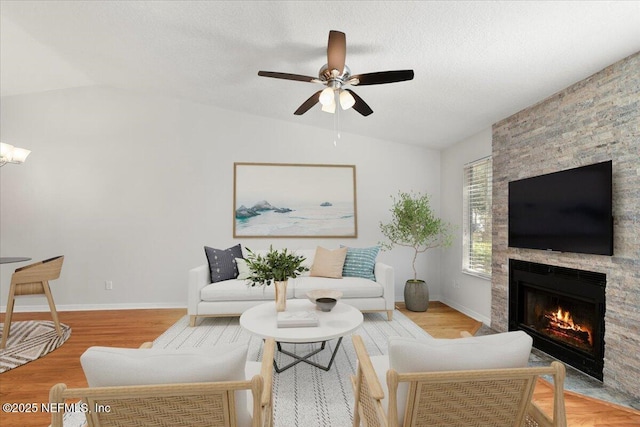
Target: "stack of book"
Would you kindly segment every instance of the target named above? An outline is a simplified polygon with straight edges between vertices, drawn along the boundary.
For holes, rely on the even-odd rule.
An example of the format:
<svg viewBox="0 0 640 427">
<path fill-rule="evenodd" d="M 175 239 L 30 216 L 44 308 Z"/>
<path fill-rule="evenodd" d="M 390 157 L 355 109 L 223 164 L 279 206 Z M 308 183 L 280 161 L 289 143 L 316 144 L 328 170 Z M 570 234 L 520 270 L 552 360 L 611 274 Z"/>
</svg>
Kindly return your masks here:
<svg viewBox="0 0 640 427">
<path fill-rule="evenodd" d="M 277 325 L 279 328 L 302 327 L 314 327 L 318 325 L 318 317 L 314 311 L 295 311 L 291 312 L 286 311 L 277 313 Z"/>
</svg>

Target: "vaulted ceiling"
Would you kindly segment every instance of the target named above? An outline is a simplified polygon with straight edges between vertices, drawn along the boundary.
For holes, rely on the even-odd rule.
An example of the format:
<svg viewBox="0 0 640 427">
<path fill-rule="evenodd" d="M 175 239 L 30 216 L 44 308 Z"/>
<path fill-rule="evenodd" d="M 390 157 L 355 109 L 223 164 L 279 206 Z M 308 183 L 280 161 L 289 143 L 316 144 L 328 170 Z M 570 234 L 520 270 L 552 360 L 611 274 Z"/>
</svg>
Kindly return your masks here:
<svg viewBox="0 0 640 427">
<path fill-rule="evenodd" d="M 277 71 L 314 76 L 326 61 L 327 40 L 330 29 L 347 33 L 347 64 L 354 73 L 413 68 L 416 78 L 406 82 L 353 88 L 371 107 L 375 113 L 365 118 L 351 109 L 339 115 L 342 131 L 439 149 L 457 142 L 526 107 L 533 104 L 627 56 L 640 51 L 640 1 L 503 2 L 294 1 L 0 1 L 0 87 L 2 96 L 7 96 L 81 86 L 98 85 L 130 90 L 143 94 L 173 97 L 256 115 L 328 129 L 333 129 L 333 115 L 321 112 L 318 105 L 301 117 L 292 115 L 299 105 L 322 86 L 315 84 L 258 77 L 258 70 Z"/>
</svg>

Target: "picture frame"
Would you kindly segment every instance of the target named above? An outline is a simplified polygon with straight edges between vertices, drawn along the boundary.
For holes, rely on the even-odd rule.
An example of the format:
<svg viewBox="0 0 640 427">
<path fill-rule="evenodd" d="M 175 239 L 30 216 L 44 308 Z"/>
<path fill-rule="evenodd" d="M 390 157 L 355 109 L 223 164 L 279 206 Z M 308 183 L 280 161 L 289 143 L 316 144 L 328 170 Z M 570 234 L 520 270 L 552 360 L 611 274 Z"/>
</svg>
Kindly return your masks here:
<svg viewBox="0 0 640 427">
<path fill-rule="evenodd" d="M 233 238 L 275 237 L 282 238 L 357 238 L 356 165 L 263 163 L 234 162 Z"/>
</svg>

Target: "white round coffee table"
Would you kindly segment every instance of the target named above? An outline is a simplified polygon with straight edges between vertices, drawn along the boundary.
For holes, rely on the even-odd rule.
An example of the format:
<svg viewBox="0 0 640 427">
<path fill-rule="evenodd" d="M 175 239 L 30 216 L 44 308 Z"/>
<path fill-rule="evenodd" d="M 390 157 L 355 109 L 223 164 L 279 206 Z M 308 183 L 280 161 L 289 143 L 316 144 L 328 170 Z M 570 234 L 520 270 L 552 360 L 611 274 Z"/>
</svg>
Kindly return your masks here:
<svg viewBox="0 0 640 427">
<path fill-rule="evenodd" d="M 246 310 L 240 317 L 240 325 L 248 331 L 263 338 L 273 337 L 277 344 L 278 351 L 295 359 L 295 361 L 283 367 L 278 367 L 274 360 L 275 371 L 279 373 L 301 362 L 306 363 L 326 371 L 330 369 L 344 336 L 356 330 L 363 322 L 363 315 L 359 310 L 349 305 L 338 302 L 330 312 L 324 312 L 317 310 L 315 304 L 305 299 L 287 300 L 286 312 L 307 311 L 314 311 L 318 318 L 318 326 L 310 327 L 292 327 L 282 328 L 277 326 L 277 313 L 275 307 L 275 302 L 264 303 Z M 329 364 L 325 367 L 307 359 L 324 349 L 327 341 L 338 337 L 338 341 L 331 357 Z M 282 349 L 281 343 L 315 343 L 322 342 L 321 347 L 308 354 L 301 356 Z"/>
</svg>

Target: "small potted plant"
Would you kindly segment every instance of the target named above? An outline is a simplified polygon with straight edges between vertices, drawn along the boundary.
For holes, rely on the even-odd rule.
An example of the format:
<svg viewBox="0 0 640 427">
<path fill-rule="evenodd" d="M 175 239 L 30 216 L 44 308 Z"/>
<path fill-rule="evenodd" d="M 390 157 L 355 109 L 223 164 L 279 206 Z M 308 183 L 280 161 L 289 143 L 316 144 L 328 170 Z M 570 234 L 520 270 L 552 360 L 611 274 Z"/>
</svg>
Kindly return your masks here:
<svg viewBox="0 0 640 427">
<path fill-rule="evenodd" d="M 298 276 L 309 269 L 301 264 L 307 259 L 303 256 L 299 256 L 285 248 L 281 250 L 274 250 L 271 245 L 269 251 L 264 255 L 256 254 L 248 248 L 246 248 L 248 253 L 246 260 L 247 265 L 250 271 L 250 275 L 247 279 L 251 286 L 260 286 L 269 285 L 274 281 L 276 296 L 276 311 L 285 311 L 286 307 L 286 294 L 287 282 L 289 278 L 294 278 Z"/>
<path fill-rule="evenodd" d="M 409 247 L 414 250 L 412 265 L 414 275 L 413 279 L 407 280 L 404 289 L 404 298 L 407 309 L 411 311 L 427 311 L 429 300 L 428 286 L 425 281 L 417 278 L 416 261 L 418 255 L 432 248 L 450 246 L 452 239 L 452 226 L 437 218 L 431 209 L 428 195 L 400 192 L 397 199 L 392 196 L 393 204 L 391 209 L 392 217 L 391 221 L 385 224 L 380 221 L 380 229 L 388 241 L 379 243 L 384 249 L 391 249 L 394 245 Z"/>
</svg>

